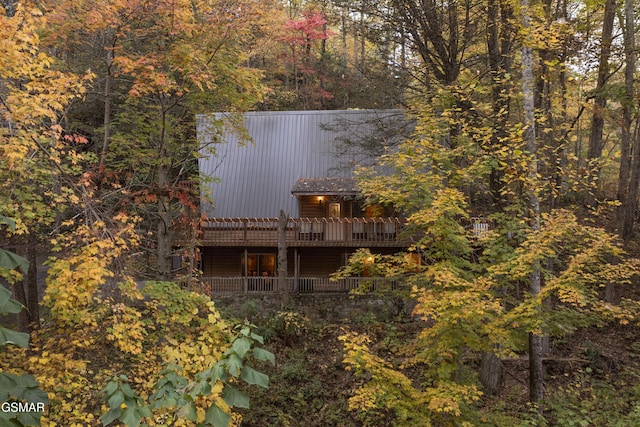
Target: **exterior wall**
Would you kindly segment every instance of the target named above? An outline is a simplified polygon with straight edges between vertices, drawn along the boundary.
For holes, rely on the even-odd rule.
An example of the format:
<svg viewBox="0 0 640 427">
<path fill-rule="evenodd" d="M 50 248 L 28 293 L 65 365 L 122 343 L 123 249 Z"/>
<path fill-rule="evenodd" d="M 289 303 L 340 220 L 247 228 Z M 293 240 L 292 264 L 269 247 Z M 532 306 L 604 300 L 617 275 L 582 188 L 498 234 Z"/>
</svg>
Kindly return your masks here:
<svg viewBox="0 0 640 427">
<path fill-rule="evenodd" d="M 204 247 L 202 250 L 202 270 L 204 276 L 218 276 L 225 277 L 242 276 L 242 271 L 241 259 L 244 252 L 242 248 Z"/>
<path fill-rule="evenodd" d="M 348 259 L 358 248 L 299 248 L 298 252 L 300 260 L 299 272 L 299 276 L 318 277 L 326 277 L 335 272 L 347 263 Z M 374 253 L 383 254 L 392 254 L 402 250 L 399 248 L 382 248 L 371 251 Z"/>
<path fill-rule="evenodd" d="M 204 277 L 238 277 L 243 276 L 244 272 L 243 264 L 242 260 L 245 252 L 244 248 L 236 247 L 204 247 L 202 250 L 202 269 Z M 247 249 L 247 254 L 273 254 L 277 266 L 277 248 L 273 247 L 260 247 L 256 248 L 252 247 Z M 295 273 L 294 254 L 294 250 L 289 247 L 287 260 L 288 276 L 293 277 Z"/>
<path fill-rule="evenodd" d="M 345 265 L 350 255 L 355 252 L 357 248 L 346 248 L 307 247 L 303 248 L 287 248 L 287 268 L 289 277 L 295 277 L 295 254 L 297 253 L 299 261 L 298 277 L 326 277 L 335 272 L 341 267 Z M 204 277 L 239 277 L 244 275 L 242 260 L 245 252 L 244 248 L 234 247 L 205 247 L 202 251 L 202 268 Z M 277 248 L 273 247 L 247 248 L 247 254 L 274 254 L 277 264 Z M 402 249 L 399 248 L 381 248 L 372 252 L 384 254 L 392 254 Z"/>
<path fill-rule="evenodd" d="M 325 205 L 320 203 L 317 196 L 300 196 L 299 199 L 299 217 L 304 218 L 320 218 L 325 216 Z"/>
<path fill-rule="evenodd" d="M 323 277 L 333 273 L 345 264 L 349 252 L 343 249 L 329 248 L 299 248 L 298 251 L 300 261 L 299 276 L 307 276 L 314 277 L 316 276 Z"/>
<path fill-rule="evenodd" d="M 342 218 L 346 217 L 349 218 L 354 216 L 354 211 L 353 202 L 349 200 L 335 200 L 330 196 L 310 196 L 306 195 L 299 197 L 299 217 L 304 218 L 318 218 L 329 217 L 329 204 L 335 202 L 340 203 L 340 217 Z"/>
</svg>

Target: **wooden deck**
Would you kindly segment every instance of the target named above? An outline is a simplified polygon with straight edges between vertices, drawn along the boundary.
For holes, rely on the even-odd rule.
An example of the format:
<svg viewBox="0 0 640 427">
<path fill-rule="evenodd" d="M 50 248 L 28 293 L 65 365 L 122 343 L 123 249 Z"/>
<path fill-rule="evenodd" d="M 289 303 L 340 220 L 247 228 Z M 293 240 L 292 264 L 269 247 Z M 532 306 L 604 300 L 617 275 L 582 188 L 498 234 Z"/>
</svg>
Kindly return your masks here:
<svg viewBox="0 0 640 427">
<path fill-rule="evenodd" d="M 398 240 L 398 236 L 404 228 L 404 223 L 398 218 L 295 218 L 288 221 L 285 233 L 288 247 L 330 246 L 341 247 L 401 247 L 407 244 Z M 201 240 L 203 246 L 273 246 L 277 244 L 278 238 L 278 218 L 215 218 L 202 227 L 202 235 Z"/>
<path fill-rule="evenodd" d="M 328 277 L 302 277 L 294 278 L 290 277 L 286 279 L 290 291 L 296 293 L 348 292 L 361 286 L 366 286 L 371 292 L 386 286 L 396 288 L 400 285 L 395 281 L 386 278 L 360 277 L 352 277 L 335 281 L 331 281 Z M 277 277 L 205 277 L 201 279 L 212 296 L 219 295 L 250 294 L 258 294 L 271 293 L 277 291 Z"/>
</svg>

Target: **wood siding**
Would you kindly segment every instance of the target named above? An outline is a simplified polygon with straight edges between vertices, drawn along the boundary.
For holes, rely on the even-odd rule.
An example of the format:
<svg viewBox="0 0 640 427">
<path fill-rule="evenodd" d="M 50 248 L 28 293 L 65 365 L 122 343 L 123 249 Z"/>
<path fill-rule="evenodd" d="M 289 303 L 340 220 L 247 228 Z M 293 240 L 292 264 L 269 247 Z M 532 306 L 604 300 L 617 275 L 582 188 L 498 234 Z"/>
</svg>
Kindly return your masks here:
<svg viewBox="0 0 640 427">
<path fill-rule="evenodd" d="M 301 248 L 298 250 L 300 259 L 299 276 L 327 276 L 332 273 L 336 272 L 339 268 L 345 264 L 346 254 L 345 250 L 337 250 L 333 248 Z"/>
<path fill-rule="evenodd" d="M 204 247 L 202 250 L 202 263 L 201 267 L 204 277 L 235 277 L 244 275 L 243 258 L 245 250 L 237 247 L 228 248 L 218 247 Z M 270 254 L 277 255 L 277 248 L 273 247 L 252 247 L 247 249 L 248 255 L 259 254 Z M 294 277 L 295 273 L 295 254 L 294 250 L 290 248 L 287 252 L 287 262 L 288 276 Z"/>
<path fill-rule="evenodd" d="M 300 217 L 307 218 L 320 218 L 326 216 L 326 204 L 318 199 L 318 196 L 300 196 L 299 199 L 299 205 Z"/>
</svg>

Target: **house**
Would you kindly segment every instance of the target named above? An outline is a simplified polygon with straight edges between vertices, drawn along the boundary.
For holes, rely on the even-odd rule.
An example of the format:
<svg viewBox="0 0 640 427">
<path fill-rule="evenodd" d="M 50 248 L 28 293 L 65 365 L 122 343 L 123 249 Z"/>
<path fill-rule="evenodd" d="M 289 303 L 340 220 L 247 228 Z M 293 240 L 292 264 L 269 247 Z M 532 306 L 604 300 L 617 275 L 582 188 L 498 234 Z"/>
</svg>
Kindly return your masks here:
<svg viewBox="0 0 640 427">
<path fill-rule="evenodd" d="M 243 133 L 232 131 L 237 127 L 227 123 L 222 131 L 214 132 L 215 124 L 225 120 L 225 114 L 203 115 L 197 116 L 198 136 L 201 145 L 215 147 L 215 156 L 203 157 L 199 162 L 200 173 L 214 179 L 202 186 L 202 209 L 207 219 L 201 230 L 201 267 L 204 281 L 210 285 L 213 293 L 244 292 L 267 292 L 275 289 L 275 280 L 286 267 L 287 287 L 293 291 L 344 291 L 354 288 L 362 278 L 353 278 L 331 283 L 329 275 L 345 264 L 351 254 L 359 248 L 367 248 L 378 253 L 395 253 L 407 247 L 408 243 L 397 240 L 403 226 L 402 217 L 388 207 L 364 206 L 353 173 L 357 165 L 375 165 L 377 155 L 393 147 L 409 130 L 411 125 L 398 110 L 345 110 L 333 111 L 253 112 L 244 114 L 244 129 L 252 141 L 242 144 Z M 278 252 L 286 256 L 278 262 Z"/>
</svg>

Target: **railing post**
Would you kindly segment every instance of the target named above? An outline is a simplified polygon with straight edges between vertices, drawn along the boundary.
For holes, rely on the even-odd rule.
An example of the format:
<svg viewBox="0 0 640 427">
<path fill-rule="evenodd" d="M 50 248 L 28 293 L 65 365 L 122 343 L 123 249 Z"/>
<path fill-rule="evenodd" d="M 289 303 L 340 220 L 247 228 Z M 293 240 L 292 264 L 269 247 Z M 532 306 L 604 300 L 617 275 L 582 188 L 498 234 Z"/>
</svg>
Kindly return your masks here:
<svg viewBox="0 0 640 427">
<path fill-rule="evenodd" d="M 243 242 L 246 246 L 247 244 L 248 240 L 248 219 L 242 219 L 243 225 Z"/>
</svg>

